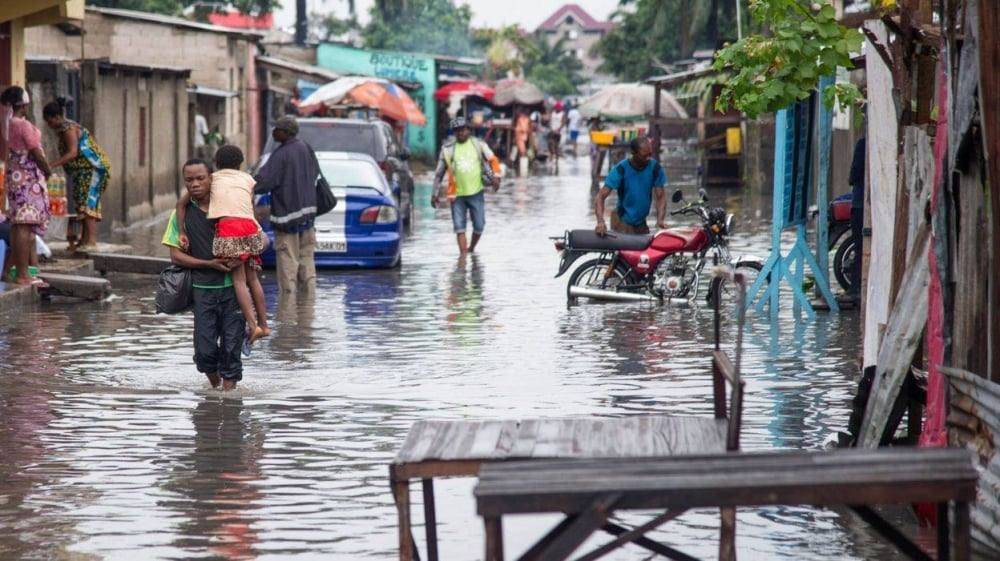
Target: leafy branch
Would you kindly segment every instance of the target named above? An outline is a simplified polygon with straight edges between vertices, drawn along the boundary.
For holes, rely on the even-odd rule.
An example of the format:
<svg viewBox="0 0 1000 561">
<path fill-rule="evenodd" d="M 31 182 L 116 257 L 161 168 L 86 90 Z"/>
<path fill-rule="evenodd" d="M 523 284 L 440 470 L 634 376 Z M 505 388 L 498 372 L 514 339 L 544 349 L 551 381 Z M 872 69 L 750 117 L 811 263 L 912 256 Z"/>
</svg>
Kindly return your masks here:
<svg viewBox="0 0 1000 561">
<path fill-rule="evenodd" d="M 809 4 L 802 0 L 749 0 L 750 16 L 772 32 L 769 36 L 758 34 L 750 35 L 735 43 L 726 46 L 717 53 L 713 66 L 717 71 L 728 71 L 731 75 L 716 102 L 716 110 L 725 111 L 732 106 L 752 118 L 782 109 L 792 103 L 806 99 L 817 87 L 820 77 L 835 74 L 837 67 L 853 68 L 849 53 L 859 51 L 864 36 L 857 30 L 844 27 L 837 23 L 835 9 L 825 0 Z M 824 102 L 829 108 L 836 104 L 843 108 L 862 105 L 863 98 L 857 87 L 852 84 L 839 83 L 828 87 L 821 93 Z"/>
</svg>

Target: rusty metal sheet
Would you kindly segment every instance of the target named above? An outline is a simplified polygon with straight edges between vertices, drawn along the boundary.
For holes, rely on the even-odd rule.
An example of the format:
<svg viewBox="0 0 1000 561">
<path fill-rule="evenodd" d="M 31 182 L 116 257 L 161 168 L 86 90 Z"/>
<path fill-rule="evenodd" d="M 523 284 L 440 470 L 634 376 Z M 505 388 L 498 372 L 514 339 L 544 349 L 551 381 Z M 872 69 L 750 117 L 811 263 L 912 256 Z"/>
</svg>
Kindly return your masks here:
<svg viewBox="0 0 1000 561">
<path fill-rule="evenodd" d="M 1000 455 L 997 448 L 1000 443 L 1000 385 L 964 370 L 942 366 L 940 371 L 948 377 L 952 412 L 960 414 L 949 417 L 949 445 L 971 448 L 976 453 L 980 475 L 976 502 L 971 509 L 972 536 L 976 549 L 990 553 L 989 558 L 995 558 L 1000 552 Z M 968 423 L 968 417 L 972 418 L 974 422 Z M 960 418 L 962 423 L 956 424 Z"/>
</svg>

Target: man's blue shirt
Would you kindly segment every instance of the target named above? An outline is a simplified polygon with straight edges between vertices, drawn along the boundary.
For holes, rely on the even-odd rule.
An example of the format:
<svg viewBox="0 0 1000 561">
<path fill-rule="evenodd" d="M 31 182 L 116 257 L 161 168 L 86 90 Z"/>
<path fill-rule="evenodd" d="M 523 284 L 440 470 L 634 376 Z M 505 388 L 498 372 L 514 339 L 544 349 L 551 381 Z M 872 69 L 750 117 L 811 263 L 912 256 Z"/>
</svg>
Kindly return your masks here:
<svg viewBox="0 0 1000 561">
<path fill-rule="evenodd" d="M 666 185 L 666 178 L 662 166 L 654 160 L 650 160 L 642 170 L 636 170 L 627 158 L 613 167 L 605 180 L 606 187 L 617 191 L 618 196 L 617 213 L 623 223 L 633 226 L 640 226 L 646 224 L 646 219 L 651 207 L 653 189 L 662 188 Z"/>
</svg>

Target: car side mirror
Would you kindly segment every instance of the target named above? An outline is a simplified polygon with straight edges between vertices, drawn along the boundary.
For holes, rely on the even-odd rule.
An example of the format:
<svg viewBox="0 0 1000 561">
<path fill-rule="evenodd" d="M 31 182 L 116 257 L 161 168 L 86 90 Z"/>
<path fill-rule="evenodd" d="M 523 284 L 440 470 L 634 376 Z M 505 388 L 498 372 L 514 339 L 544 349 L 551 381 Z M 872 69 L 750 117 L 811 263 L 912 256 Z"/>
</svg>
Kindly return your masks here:
<svg viewBox="0 0 1000 561">
<path fill-rule="evenodd" d="M 683 199 L 683 195 L 682 190 L 678 189 L 673 192 L 672 197 L 672 202 L 674 203 L 678 203 L 682 201 Z"/>
</svg>

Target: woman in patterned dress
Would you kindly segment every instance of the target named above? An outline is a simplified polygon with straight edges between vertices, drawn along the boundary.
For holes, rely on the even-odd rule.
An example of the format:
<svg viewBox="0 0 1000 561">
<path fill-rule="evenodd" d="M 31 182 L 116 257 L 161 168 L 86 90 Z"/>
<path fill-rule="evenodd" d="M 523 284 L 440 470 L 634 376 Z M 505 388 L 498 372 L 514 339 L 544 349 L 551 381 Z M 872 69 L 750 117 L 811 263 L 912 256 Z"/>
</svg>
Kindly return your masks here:
<svg viewBox="0 0 1000 561">
<path fill-rule="evenodd" d="M 15 282 L 19 284 L 32 284 L 33 280 L 29 273 L 29 264 L 36 235 L 44 235 L 48 225 L 50 214 L 47 187 L 47 178 L 51 173 L 41 145 L 41 131 L 25 118 L 30 100 L 28 94 L 22 87 L 12 86 L 0 93 L 0 152 L 6 156 L 6 175 L 5 182 L 7 202 L 7 218 L 11 223 L 12 260 L 17 272 Z"/>
<path fill-rule="evenodd" d="M 62 166 L 73 183 L 75 207 L 78 219 L 83 225 L 80 247 L 95 247 L 97 242 L 97 223 L 102 219 L 101 210 L 101 198 L 110 180 L 110 164 L 107 156 L 94 139 L 90 132 L 79 124 L 65 117 L 65 99 L 59 98 L 43 107 L 43 116 L 48 126 L 58 134 L 61 157 L 50 164 L 54 168 Z"/>
</svg>

